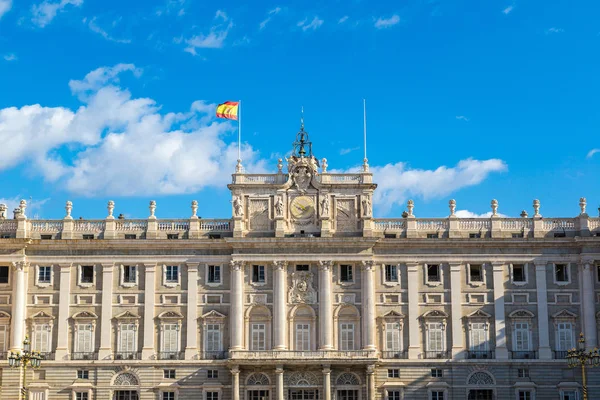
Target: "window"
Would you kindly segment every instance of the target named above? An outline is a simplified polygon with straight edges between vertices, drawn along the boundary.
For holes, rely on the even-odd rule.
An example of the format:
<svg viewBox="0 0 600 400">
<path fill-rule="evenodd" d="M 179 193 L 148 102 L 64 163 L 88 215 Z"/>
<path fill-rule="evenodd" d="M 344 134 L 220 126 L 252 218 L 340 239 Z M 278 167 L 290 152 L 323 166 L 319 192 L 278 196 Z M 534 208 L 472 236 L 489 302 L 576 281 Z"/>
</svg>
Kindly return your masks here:
<svg viewBox="0 0 600 400">
<path fill-rule="evenodd" d="M 52 240 L 53 236 L 54 235 L 50 235 L 44 234 L 45 235 L 40 235 L 40 239 L 43 240 Z M 7 238 L 9 238 L 8 236 Z"/>
<path fill-rule="evenodd" d="M 163 324 L 162 335 L 163 335 L 162 342 L 162 347 L 161 351 L 167 353 L 175 353 L 179 351 L 178 345 L 179 329 L 179 325 L 175 323 L 171 323 L 167 324 Z"/>
<path fill-rule="evenodd" d="M 443 376 L 443 371 L 442 369 L 434 368 L 432 369 L 431 370 L 431 377 L 438 378 L 442 378 Z"/>
<path fill-rule="evenodd" d="M 94 351 L 93 344 L 93 328 L 92 324 L 89 323 L 85 324 L 77 324 L 76 336 L 75 351 L 81 353 L 90 353 Z"/>
<path fill-rule="evenodd" d="M 389 391 L 388 394 L 388 399 L 391 400 L 401 400 L 401 392 L 399 391 Z"/>
<path fill-rule="evenodd" d="M 351 265 L 340 265 L 340 281 L 343 282 L 353 282 L 353 266 Z"/>
<path fill-rule="evenodd" d="M 207 373 L 207 378 L 210 379 L 218 379 L 219 375 L 218 372 L 218 370 L 208 370 Z"/>
<path fill-rule="evenodd" d="M 164 370 L 163 371 L 163 375 L 165 379 L 176 379 L 176 371 L 173 369 L 166 369 Z"/>
<path fill-rule="evenodd" d="M 33 330 L 34 330 L 32 348 L 39 352 L 43 353 L 47 353 L 51 352 L 51 326 L 48 324 L 35 324 Z"/>
<path fill-rule="evenodd" d="M 559 322 L 557 325 L 556 339 L 557 351 L 567 351 L 575 347 L 573 341 L 574 343 L 573 336 L 573 330 L 572 323 L 568 322 Z"/>
<path fill-rule="evenodd" d="M 81 273 L 80 282 L 83 283 L 93 283 L 94 279 L 93 268 L 93 266 L 89 265 L 85 265 L 81 266 Z"/>
<path fill-rule="evenodd" d="M 134 265 L 128 266 L 130 265 L 127 265 L 123 266 L 123 283 L 136 283 L 137 279 L 136 272 L 136 266 Z"/>
<path fill-rule="evenodd" d="M 397 265 L 385 265 L 385 281 L 388 282 L 397 282 L 398 280 L 398 272 Z"/>
<path fill-rule="evenodd" d="M 469 238 L 481 238 L 481 233 L 469 233 Z"/>
<path fill-rule="evenodd" d="M 341 341 L 340 344 L 340 349 L 343 351 L 354 350 L 354 323 L 340 323 L 340 337 Z"/>
<path fill-rule="evenodd" d="M 559 398 L 562 400 L 578 400 L 578 391 L 574 390 L 565 390 L 560 392 L 561 397 Z"/>
<path fill-rule="evenodd" d="M 94 238 L 94 234 L 83 234 L 82 237 L 83 240 L 93 240 Z"/>
<path fill-rule="evenodd" d="M 469 268 L 469 272 L 470 282 L 478 283 L 483 282 L 483 266 L 481 265 L 470 265 Z"/>
<path fill-rule="evenodd" d="M 219 392 L 215 391 L 210 391 L 206 392 L 206 400 L 219 400 Z M 268 397 L 263 397 L 266 398 Z"/>
<path fill-rule="evenodd" d="M 208 273 L 207 282 L 210 283 L 221 283 L 221 266 L 219 265 L 209 265 L 208 268 Z"/>
<path fill-rule="evenodd" d="M 437 233 L 428 233 L 426 237 L 428 239 L 435 239 L 439 238 L 439 234 Z"/>
<path fill-rule="evenodd" d="M 518 371 L 518 378 L 529 378 L 529 370 L 525 368 L 519 368 Z"/>
<path fill-rule="evenodd" d="M 170 283 L 178 283 L 179 281 L 179 266 L 175 265 L 169 265 L 165 266 L 165 282 Z"/>
<path fill-rule="evenodd" d="M 530 390 L 519 390 L 518 393 L 518 400 L 533 400 L 532 393 Z"/>
<path fill-rule="evenodd" d="M 432 264 L 434 265 L 427 265 L 427 281 L 430 282 L 441 282 L 440 266 L 436 264 Z"/>
<path fill-rule="evenodd" d="M 400 338 L 400 325 L 397 321 L 392 323 L 386 323 L 386 350 L 391 351 L 401 351 Z"/>
<path fill-rule="evenodd" d="M 179 234 L 167 234 L 167 239 L 172 240 L 177 239 L 179 238 Z"/>
<path fill-rule="evenodd" d="M 516 283 L 525 283 L 527 280 L 526 276 L 525 265 L 521 264 L 513 264 L 512 269 L 512 274 L 513 282 Z"/>
<path fill-rule="evenodd" d="M 8 332 L 9 334 L 9 325 L 0 325 L 0 352 L 6 352 L 7 350 L 9 339 Z"/>
<path fill-rule="evenodd" d="M 136 352 L 136 325 L 132 323 L 124 323 L 120 325 L 120 330 L 119 351 L 128 353 L 132 352 Z"/>
<path fill-rule="evenodd" d="M 8 284 L 9 272 L 9 267 L 5 266 L 0 266 L 0 284 Z"/>
<path fill-rule="evenodd" d="M 443 333 L 444 331 L 442 322 L 436 322 L 432 323 L 427 323 L 427 350 L 433 352 L 437 352 L 444 351 L 444 337 Z"/>
<path fill-rule="evenodd" d="M 431 400 L 444 400 L 444 391 L 440 391 L 436 390 L 437 391 L 431 391 Z"/>
<path fill-rule="evenodd" d="M 310 325 L 306 323 L 296 323 L 296 344 L 295 351 L 311 351 L 310 342 Z"/>
<path fill-rule="evenodd" d="M 216 352 L 221 351 L 221 326 L 218 324 L 206 324 L 205 351 L 210 352 Z"/>
<path fill-rule="evenodd" d="M 399 369 L 388 369 L 388 378 L 399 378 Z"/>
<path fill-rule="evenodd" d="M 77 370 L 77 378 L 80 379 L 89 379 L 89 370 Z"/>
<path fill-rule="evenodd" d="M 131 240 L 136 239 L 136 234 L 125 234 L 124 237 L 124 239 Z"/>
<path fill-rule="evenodd" d="M 265 266 L 261 265 L 253 265 L 252 278 L 252 282 L 255 283 L 265 283 L 266 281 L 265 270 Z"/>
<path fill-rule="evenodd" d="M 38 283 L 51 283 L 51 267 L 49 266 L 39 266 L 38 269 Z"/>
<path fill-rule="evenodd" d="M 309 271 L 309 265 L 296 265 L 296 271 L 300 272 L 303 271 Z"/>
<path fill-rule="evenodd" d="M 162 395 L 161 400 L 175 400 L 175 392 L 162 392 Z"/>
<path fill-rule="evenodd" d="M 529 322 L 516 322 L 514 325 L 514 351 L 530 351 Z"/>
<path fill-rule="evenodd" d="M 556 264 L 555 267 L 555 281 L 558 283 L 568 283 L 570 279 L 569 274 L 568 265 L 564 264 Z"/>
<path fill-rule="evenodd" d="M 89 393 L 87 392 L 76 392 L 75 400 L 89 400 Z"/>
<path fill-rule="evenodd" d="M 252 350 L 258 351 L 262 351 L 266 350 L 266 327 L 264 323 L 253 323 L 251 328 L 252 334 L 251 338 L 252 342 Z"/>
<path fill-rule="evenodd" d="M 472 323 L 470 330 L 470 351 L 488 351 L 488 342 L 487 335 L 488 331 L 486 323 Z"/>
</svg>

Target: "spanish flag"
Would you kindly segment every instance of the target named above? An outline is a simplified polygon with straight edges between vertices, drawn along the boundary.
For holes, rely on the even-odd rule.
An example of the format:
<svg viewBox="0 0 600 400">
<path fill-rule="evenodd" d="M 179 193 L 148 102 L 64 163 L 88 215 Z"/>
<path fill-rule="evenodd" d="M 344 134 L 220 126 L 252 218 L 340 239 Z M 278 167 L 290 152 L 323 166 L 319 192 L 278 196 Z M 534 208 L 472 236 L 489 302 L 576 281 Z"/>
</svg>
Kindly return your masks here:
<svg viewBox="0 0 600 400">
<path fill-rule="evenodd" d="M 229 119 L 234 120 L 238 120 L 238 114 L 239 102 L 227 101 L 218 105 L 216 111 L 216 116 L 219 118 Z"/>
</svg>

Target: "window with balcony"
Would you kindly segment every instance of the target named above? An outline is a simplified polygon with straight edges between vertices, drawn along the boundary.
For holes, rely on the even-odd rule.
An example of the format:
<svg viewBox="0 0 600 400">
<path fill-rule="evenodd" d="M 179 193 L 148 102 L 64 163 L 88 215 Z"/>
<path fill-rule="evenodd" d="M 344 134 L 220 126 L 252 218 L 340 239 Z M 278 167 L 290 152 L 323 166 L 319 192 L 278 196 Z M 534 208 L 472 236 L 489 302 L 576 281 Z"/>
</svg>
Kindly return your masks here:
<svg viewBox="0 0 600 400">
<path fill-rule="evenodd" d="M 354 335 L 354 327 L 355 327 L 353 323 L 340 323 L 340 350 L 344 351 L 355 350 Z"/>
<path fill-rule="evenodd" d="M 130 323 L 126 322 L 119 325 L 118 334 L 118 355 L 117 359 L 135 359 L 137 352 L 137 325 L 134 323 Z"/>
<path fill-rule="evenodd" d="M 9 282 L 9 267 L 7 266 L 0 266 L 0 284 L 8 284 Z"/>
<path fill-rule="evenodd" d="M 76 337 L 75 344 L 75 353 L 83 355 L 88 355 L 94 352 L 94 342 L 93 338 L 94 332 L 94 326 L 90 323 L 80 323 L 75 326 L 75 333 Z"/>
<path fill-rule="evenodd" d="M 221 282 L 221 266 L 219 265 L 210 265 L 208 266 L 207 277 L 207 282 L 210 284 L 220 284 Z"/>
<path fill-rule="evenodd" d="M 40 284 L 51 284 L 52 280 L 51 279 L 51 274 L 52 270 L 51 266 L 38 266 L 38 276 L 37 283 Z"/>
<path fill-rule="evenodd" d="M 0 354 L 4 355 L 8 350 L 9 336 L 9 330 L 10 326 L 7 318 L 7 321 L 0 324 Z M 4 316 L 0 312 L 0 317 Z"/>
<path fill-rule="evenodd" d="M 219 352 L 222 350 L 221 329 L 221 324 L 206 324 L 205 347 L 205 352 Z"/>
<path fill-rule="evenodd" d="M 177 323 L 163 323 L 161 327 L 161 359 L 178 359 L 179 347 L 179 341 L 180 325 Z"/>
<path fill-rule="evenodd" d="M 565 284 L 570 283 L 570 272 L 568 266 L 568 264 L 555 264 L 555 283 L 560 284 Z"/>
<path fill-rule="evenodd" d="M 573 324 L 570 322 L 556 322 L 556 350 L 566 356 L 566 352 L 571 349 L 575 347 L 573 333 Z"/>
<path fill-rule="evenodd" d="M 385 282 L 390 283 L 397 283 L 398 281 L 398 266 L 396 265 L 385 265 Z"/>
<path fill-rule="evenodd" d="M 430 283 L 437 283 L 441 282 L 441 274 L 440 265 L 436 264 L 430 264 L 428 265 L 427 266 L 427 282 Z"/>
<path fill-rule="evenodd" d="M 484 322 L 470 322 L 469 339 L 469 344 L 470 358 L 490 358 L 488 354 L 488 324 Z"/>
<path fill-rule="evenodd" d="M 483 265 L 477 264 L 478 265 L 473 264 L 469 264 L 469 283 L 474 284 L 478 284 L 483 283 Z"/>
<path fill-rule="evenodd" d="M 41 353 L 51 353 L 52 333 L 52 326 L 47 323 L 42 323 L 33 325 L 33 333 L 32 348 Z"/>
<path fill-rule="evenodd" d="M 263 265 L 253 265 L 252 268 L 252 282 L 256 284 L 262 284 L 266 283 L 266 279 L 265 266 Z"/>
<path fill-rule="evenodd" d="M 353 266 L 351 265 L 340 265 L 340 281 L 344 283 L 349 283 L 354 282 L 353 270 Z"/>
<path fill-rule="evenodd" d="M 266 325 L 263 323 L 252 323 L 251 326 L 251 350 L 258 351 L 262 351 L 266 350 Z"/>
<path fill-rule="evenodd" d="M 306 323 L 296 323 L 296 336 L 295 351 L 311 351 L 310 335 L 311 336 L 310 324 Z"/>
<path fill-rule="evenodd" d="M 386 350 L 389 352 L 397 353 L 401 351 L 401 331 L 399 322 L 389 322 L 385 324 L 386 344 Z"/>
<path fill-rule="evenodd" d="M 513 350 L 517 352 L 526 352 L 531 351 L 530 326 L 528 322 L 514 322 L 513 339 Z"/>
<path fill-rule="evenodd" d="M 433 356 L 440 354 L 445 351 L 445 343 L 444 326 L 442 322 L 430 322 L 426 324 L 427 328 L 427 342 L 426 340 L 427 351 Z"/>
</svg>

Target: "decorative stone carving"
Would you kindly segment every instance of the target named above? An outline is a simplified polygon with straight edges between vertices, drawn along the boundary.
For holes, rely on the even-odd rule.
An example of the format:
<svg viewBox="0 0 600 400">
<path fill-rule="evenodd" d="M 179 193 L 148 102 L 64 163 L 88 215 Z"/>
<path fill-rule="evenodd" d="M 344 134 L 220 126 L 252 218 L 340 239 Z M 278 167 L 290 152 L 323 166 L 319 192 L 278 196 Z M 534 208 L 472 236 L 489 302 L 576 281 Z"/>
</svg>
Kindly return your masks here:
<svg viewBox="0 0 600 400">
<path fill-rule="evenodd" d="M 451 216 L 455 216 L 456 204 L 456 200 L 452 199 L 449 201 L 450 215 Z"/>
<path fill-rule="evenodd" d="M 469 378 L 467 384 L 470 385 L 485 386 L 490 385 L 494 385 L 494 380 L 491 375 L 486 372 L 480 371 L 472 374 Z"/>
<path fill-rule="evenodd" d="M 275 215 L 277 217 L 282 217 L 283 215 L 284 209 L 284 205 L 282 197 L 282 196 L 277 195 L 279 196 L 276 196 L 275 205 L 274 203 Z"/>
<path fill-rule="evenodd" d="M 329 216 L 330 204 L 329 195 L 325 193 L 322 197 L 320 205 L 321 205 L 321 217 L 327 217 Z"/>
<path fill-rule="evenodd" d="M 138 386 L 139 382 L 137 378 L 134 374 L 127 372 L 118 375 L 114 380 L 113 386 Z"/>
<path fill-rule="evenodd" d="M 361 200 L 362 204 L 362 208 L 363 216 L 366 217 L 371 216 L 372 212 L 372 205 L 370 195 L 363 195 Z"/>
<path fill-rule="evenodd" d="M 249 205 L 250 227 L 253 230 L 258 230 L 265 231 L 270 229 L 269 212 L 268 214 L 269 203 L 269 199 L 250 199 Z"/>
<path fill-rule="evenodd" d="M 314 373 L 307 371 L 296 371 L 288 375 L 287 378 L 286 386 L 294 387 L 313 386 L 318 386 L 319 382 L 317 377 Z"/>
<path fill-rule="evenodd" d="M 258 305 L 266 305 L 267 301 L 267 295 L 265 294 L 249 294 L 248 297 L 248 302 L 249 304 Z"/>
<path fill-rule="evenodd" d="M 198 202 L 195 200 L 193 200 L 191 204 L 192 214 L 191 218 L 197 218 Z"/>
<path fill-rule="evenodd" d="M 312 174 L 307 167 L 298 167 L 292 174 L 292 180 L 294 185 L 300 192 L 304 192 L 308 187 L 312 178 Z"/>
<path fill-rule="evenodd" d="M 322 173 L 326 173 L 327 171 L 328 165 L 326 157 L 321 160 L 321 163 Z"/>
<path fill-rule="evenodd" d="M 352 373 L 348 372 L 346 372 L 339 375 L 336 381 L 336 385 L 349 385 L 353 386 L 360 385 L 360 381 L 356 375 Z"/>
<path fill-rule="evenodd" d="M 309 272 L 296 272 L 292 274 L 292 285 L 289 289 L 288 294 L 288 302 L 292 304 L 304 303 L 309 304 L 315 304 L 317 299 L 317 294 L 312 284 L 313 274 Z"/>
<path fill-rule="evenodd" d="M 114 219 L 113 213 L 114 211 L 114 205 L 115 205 L 114 201 L 110 200 L 107 205 L 108 213 L 107 219 Z"/>
<path fill-rule="evenodd" d="M 353 199 L 338 199 L 336 202 L 336 229 L 341 232 L 348 231 L 355 231 L 357 227 L 356 218 L 355 203 Z"/>
<path fill-rule="evenodd" d="M 413 200 L 408 200 L 407 204 L 408 216 L 413 216 L 414 202 Z"/>
<path fill-rule="evenodd" d="M 494 198 L 491 202 L 492 216 L 497 216 L 498 205 L 498 201 L 495 199 Z"/>
<path fill-rule="evenodd" d="M 25 212 L 26 210 L 27 204 L 26 200 L 21 200 L 19 206 L 20 210 L 20 214 L 24 217 L 26 216 Z"/>
<path fill-rule="evenodd" d="M 6 214 L 7 212 L 7 208 L 6 204 L 0 204 L 0 220 L 2 220 L 6 219 L 7 215 Z"/>
<path fill-rule="evenodd" d="M 534 201 L 533 199 L 534 217 L 541 217 L 540 212 L 539 214 L 540 206 L 540 201 L 537 199 L 535 199 Z"/>
<path fill-rule="evenodd" d="M 156 201 L 152 200 L 149 205 L 150 214 L 149 219 L 156 219 L 155 213 L 156 207 Z"/>
<path fill-rule="evenodd" d="M 72 211 L 72 203 L 71 201 L 67 201 L 65 206 L 66 214 L 65 219 L 72 219 L 71 213 Z"/>
<path fill-rule="evenodd" d="M 328 261 L 320 260 L 319 263 L 319 268 L 322 270 L 331 270 L 331 269 L 333 265 L 333 261 Z"/>
<path fill-rule="evenodd" d="M 527 218 L 528 216 L 528 214 L 526 210 L 522 210 L 521 214 L 520 212 L 520 217 L 523 218 Z"/>
<path fill-rule="evenodd" d="M 251 385 L 249 386 L 256 385 L 265 386 L 270 384 L 269 378 L 264 374 L 262 373 L 253 373 L 248 377 L 247 381 L 247 385 Z"/>
<path fill-rule="evenodd" d="M 365 260 L 367 261 L 362 261 L 362 265 L 363 269 L 367 271 L 371 271 L 374 270 L 374 262 L 370 260 Z"/>
<path fill-rule="evenodd" d="M 242 270 L 244 263 L 243 261 L 236 261 L 232 260 L 230 263 L 231 268 L 236 271 Z"/>
<path fill-rule="evenodd" d="M 233 213 L 235 217 L 243 217 L 244 214 L 243 209 L 243 202 L 240 196 L 234 196 L 232 201 L 233 209 Z"/>
<path fill-rule="evenodd" d="M 581 212 L 581 214 L 585 214 L 586 212 L 586 210 L 587 202 L 585 197 L 581 197 L 580 200 L 579 204 Z"/>
<path fill-rule="evenodd" d="M 338 302 L 341 304 L 355 304 L 356 302 L 356 294 L 354 293 L 345 293 L 341 294 L 338 294 Z"/>
<path fill-rule="evenodd" d="M 278 161 L 277 165 L 278 173 L 281 174 L 282 174 L 283 170 L 283 163 L 281 158 L 279 158 Z"/>
</svg>

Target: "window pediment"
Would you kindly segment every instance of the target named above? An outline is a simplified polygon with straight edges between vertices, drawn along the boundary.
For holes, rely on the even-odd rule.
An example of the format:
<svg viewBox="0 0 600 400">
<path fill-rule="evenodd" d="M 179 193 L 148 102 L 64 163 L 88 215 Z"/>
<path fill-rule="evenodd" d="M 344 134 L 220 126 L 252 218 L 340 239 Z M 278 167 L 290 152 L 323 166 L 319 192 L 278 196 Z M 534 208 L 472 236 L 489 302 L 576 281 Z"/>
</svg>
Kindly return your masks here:
<svg viewBox="0 0 600 400">
<path fill-rule="evenodd" d="M 55 317 L 43 311 L 40 311 L 32 316 L 31 319 L 35 321 L 36 322 L 44 322 L 51 321 L 55 319 Z"/>
<path fill-rule="evenodd" d="M 551 316 L 555 319 L 574 320 L 577 318 L 577 315 L 572 312 L 568 310 L 564 309 Z"/>
<path fill-rule="evenodd" d="M 73 315 L 71 318 L 74 320 L 93 320 L 98 319 L 98 317 L 95 313 L 86 311 L 82 311 Z"/>
<path fill-rule="evenodd" d="M 469 319 L 487 319 L 491 318 L 491 315 L 487 313 L 480 309 L 471 313 L 466 316 Z"/>
<path fill-rule="evenodd" d="M 432 310 L 425 313 L 420 317 L 423 319 L 447 319 L 449 315 L 445 312 L 441 310 Z"/>
<path fill-rule="evenodd" d="M 118 315 L 114 317 L 114 319 L 119 320 L 136 320 L 140 319 L 140 316 L 137 315 L 130 311 L 125 311 L 125 312 Z"/>
<path fill-rule="evenodd" d="M 163 319 L 180 320 L 184 318 L 183 315 L 178 312 L 172 311 L 168 311 L 161 313 L 158 317 L 158 319 Z"/>
<path fill-rule="evenodd" d="M 227 317 L 223 314 L 215 310 L 212 310 L 202 315 L 201 318 L 206 320 L 209 319 L 214 319 L 221 320 L 226 318 Z"/>
<path fill-rule="evenodd" d="M 10 314 L 6 313 L 8 312 L 0 311 L 0 323 L 9 323 L 11 318 Z"/>
<path fill-rule="evenodd" d="M 404 319 L 405 317 L 405 315 L 399 312 L 395 311 L 392 310 L 382 316 L 381 318 L 388 319 Z"/>
<path fill-rule="evenodd" d="M 529 319 L 534 318 L 534 314 L 530 311 L 523 309 L 519 309 L 521 310 L 516 310 L 512 312 L 509 314 L 509 318 L 510 318 L 519 319 L 517 318 L 525 319 Z"/>
</svg>

